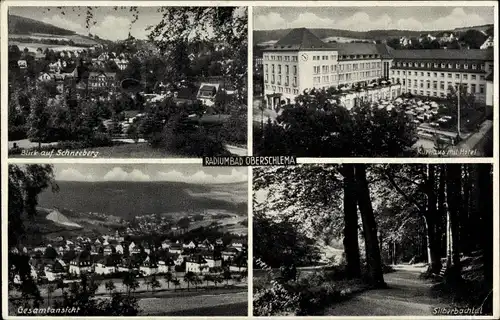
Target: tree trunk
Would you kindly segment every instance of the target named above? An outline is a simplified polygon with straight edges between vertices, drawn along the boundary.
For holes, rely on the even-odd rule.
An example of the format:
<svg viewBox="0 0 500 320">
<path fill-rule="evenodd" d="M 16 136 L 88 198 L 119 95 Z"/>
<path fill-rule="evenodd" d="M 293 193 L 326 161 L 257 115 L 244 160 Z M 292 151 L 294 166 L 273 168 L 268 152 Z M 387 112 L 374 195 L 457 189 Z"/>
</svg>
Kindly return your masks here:
<svg viewBox="0 0 500 320">
<path fill-rule="evenodd" d="M 493 196 L 493 184 L 491 172 L 492 166 L 489 164 L 477 164 L 476 170 L 477 174 L 478 211 L 477 212 L 479 217 L 478 222 L 481 231 L 479 237 L 480 246 L 483 252 L 484 262 L 484 273 L 485 283 L 492 286 L 493 280 Z"/>
<path fill-rule="evenodd" d="M 464 173 L 463 180 L 463 204 L 462 202 L 460 217 L 461 215 L 460 232 L 461 238 L 462 249 L 465 255 L 470 255 L 472 252 L 474 247 L 474 243 L 472 235 L 470 231 L 472 227 L 472 220 L 470 217 L 470 184 L 471 184 L 469 172 L 469 166 L 465 164 L 463 172 Z"/>
<path fill-rule="evenodd" d="M 375 287 L 385 287 L 386 285 L 384 281 L 380 252 L 378 242 L 376 221 L 375 221 L 368 184 L 366 178 L 366 169 L 365 164 L 355 164 L 355 175 L 357 183 L 357 191 L 358 205 L 361 215 L 363 226 L 363 232 L 365 240 L 366 259 L 371 283 Z"/>
<path fill-rule="evenodd" d="M 342 173 L 344 177 L 344 197 L 343 201 L 344 217 L 344 238 L 343 243 L 347 266 L 346 270 L 349 276 L 356 278 L 361 276 L 360 259 L 358 237 L 358 219 L 357 210 L 356 187 L 354 173 L 354 166 L 351 164 L 344 164 L 342 167 Z"/>
<path fill-rule="evenodd" d="M 435 187 L 435 165 L 429 164 L 427 166 L 427 181 L 425 187 L 425 191 L 427 195 L 427 207 L 424 216 L 425 225 L 427 230 L 427 234 L 426 238 L 427 242 L 427 253 L 430 272 L 438 274 L 441 268 L 440 251 L 439 245 L 440 247 L 439 235 L 436 229 L 437 202 L 437 198 L 434 187 Z"/>
<path fill-rule="evenodd" d="M 447 205 L 449 217 L 451 236 L 450 238 L 451 242 L 452 263 L 459 273 L 461 269 L 460 258 L 460 238 L 459 229 L 460 207 L 462 202 L 461 193 L 461 164 L 448 164 L 446 177 L 447 177 L 446 193 L 447 197 Z"/>
<path fill-rule="evenodd" d="M 429 266 L 429 271 L 435 274 L 439 274 L 441 267 L 441 261 L 439 251 L 439 244 L 440 240 L 439 235 L 435 231 L 435 222 L 432 216 L 426 215 L 425 214 L 424 219 L 426 230 L 427 254 Z"/>
</svg>

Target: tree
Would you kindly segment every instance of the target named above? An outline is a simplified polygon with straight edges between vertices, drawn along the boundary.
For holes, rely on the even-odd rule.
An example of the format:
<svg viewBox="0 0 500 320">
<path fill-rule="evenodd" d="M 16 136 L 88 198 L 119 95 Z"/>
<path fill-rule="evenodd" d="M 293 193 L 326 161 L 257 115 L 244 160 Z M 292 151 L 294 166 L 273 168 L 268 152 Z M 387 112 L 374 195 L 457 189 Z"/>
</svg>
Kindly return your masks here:
<svg viewBox="0 0 500 320">
<path fill-rule="evenodd" d="M 167 284 L 167 288 L 169 289 L 170 283 L 173 282 L 174 278 L 173 280 L 173 274 L 171 272 L 167 272 L 164 276 L 164 279 Z"/>
<path fill-rule="evenodd" d="M 262 141 L 257 140 L 261 137 L 260 133 L 254 136 L 262 147 L 256 149 L 257 154 L 264 155 L 294 154 L 298 156 L 334 157 L 341 156 L 399 156 L 408 153 L 415 141 L 416 135 L 415 127 L 411 124 L 406 115 L 401 111 L 372 108 L 369 103 L 363 103 L 349 110 L 337 102 L 336 95 L 326 90 L 316 90 L 307 94 L 298 95 L 295 105 L 285 107 L 274 123 L 270 122 L 265 126 Z"/>
<path fill-rule="evenodd" d="M 52 285 L 48 285 L 47 288 L 47 304 L 50 305 L 51 303 L 50 299 L 51 299 L 52 294 L 54 293 L 56 288 Z"/>
<path fill-rule="evenodd" d="M 369 188 L 366 176 L 366 164 L 355 164 L 355 174 L 357 185 L 358 205 L 362 220 L 363 226 L 363 233 L 365 240 L 367 267 L 370 277 L 371 284 L 376 287 L 385 287 L 386 285 L 384 281 L 380 251 L 378 241 L 376 221 L 375 222 Z"/>
<path fill-rule="evenodd" d="M 125 285 L 127 289 L 127 295 L 130 296 L 132 292 L 139 288 L 139 283 L 137 279 L 135 274 L 130 272 L 128 272 L 124 274 L 124 277 L 122 281 L 123 285 Z"/>
<path fill-rule="evenodd" d="M 127 130 L 127 134 L 129 138 L 134 140 L 135 144 L 136 143 L 139 141 L 139 132 L 138 125 L 134 122 L 129 126 Z"/>
<path fill-rule="evenodd" d="M 174 285 L 174 291 L 176 290 L 179 285 L 180 287 L 180 280 L 176 279 L 175 278 L 172 282 Z"/>
<path fill-rule="evenodd" d="M 356 185 L 354 173 L 354 166 L 351 164 L 344 164 L 341 171 L 343 178 L 343 189 L 344 187 L 343 196 L 344 224 L 344 250 L 346 258 L 346 269 L 351 277 L 360 277 L 361 275 L 360 260 L 358 238 L 358 223 L 357 206 Z"/>
<path fill-rule="evenodd" d="M 195 274 L 193 272 L 189 271 L 190 272 L 186 272 L 183 279 L 186 284 L 187 284 L 188 290 L 189 291 L 190 284 L 194 282 L 195 280 Z"/>
<path fill-rule="evenodd" d="M 224 269 L 223 273 L 223 277 L 226 282 L 226 285 L 229 285 L 229 279 L 230 281 L 232 279 L 231 275 L 231 271 L 230 273 L 229 269 Z"/>
<path fill-rule="evenodd" d="M 160 283 L 154 274 L 149 280 L 149 284 L 151 287 L 153 294 L 155 290 L 156 289 L 161 287 L 161 285 Z"/>
<path fill-rule="evenodd" d="M 41 143 L 48 138 L 50 114 L 47 109 L 47 104 L 48 98 L 47 94 L 43 91 L 37 91 L 34 96 L 30 99 L 31 111 L 27 121 L 28 131 L 27 135 L 31 141 L 37 141 L 39 149 L 41 149 Z"/>
<path fill-rule="evenodd" d="M 112 293 L 116 288 L 114 281 L 111 279 L 110 279 L 105 283 L 105 287 L 106 289 L 109 293 L 111 295 Z"/>
</svg>

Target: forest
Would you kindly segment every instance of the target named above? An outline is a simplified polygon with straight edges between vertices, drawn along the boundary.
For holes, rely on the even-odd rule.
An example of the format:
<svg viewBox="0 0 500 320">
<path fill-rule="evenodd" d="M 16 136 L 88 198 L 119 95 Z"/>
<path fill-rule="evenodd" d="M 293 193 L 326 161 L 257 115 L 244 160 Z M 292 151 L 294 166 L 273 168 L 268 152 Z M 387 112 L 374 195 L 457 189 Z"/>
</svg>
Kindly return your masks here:
<svg viewBox="0 0 500 320">
<path fill-rule="evenodd" d="M 267 283 L 254 283 L 254 312 L 261 315 L 282 314 L 310 315 L 315 314 L 336 314 L 334 303 L 348 298 L 344 286 L 356 287 L 360 290 L 395 289 L 418 290 L 394 281 L 390 273 L 407 274 L 403 269 L 419 270 L 415 277 L 405 280 L 432 284 L 430 290 L 419 289 L 420 294 L 445 305 L 480 308 L 483 314 L 492 313 L 493 255 L 493 201 L 492 166 L 487 164 L 332 164 L 328 165 L 303 165 L 295 167 L 265 168 L 254 168 L 254 268 L 267 270 Z M 323 248 L 325 243 L 341 243 L 341 258 L 325 260 L 317 250 Z M 290 238 L 294 239 L 293 247 L 277 250 L 284 254 L 275 255 L 276 247 L 288 243 Z M 323 265 L 323 268 L 309 275 L 304 271 L 307 267 Z M 348 315 L 360 315 L 347 308 Z"/>
</svg>

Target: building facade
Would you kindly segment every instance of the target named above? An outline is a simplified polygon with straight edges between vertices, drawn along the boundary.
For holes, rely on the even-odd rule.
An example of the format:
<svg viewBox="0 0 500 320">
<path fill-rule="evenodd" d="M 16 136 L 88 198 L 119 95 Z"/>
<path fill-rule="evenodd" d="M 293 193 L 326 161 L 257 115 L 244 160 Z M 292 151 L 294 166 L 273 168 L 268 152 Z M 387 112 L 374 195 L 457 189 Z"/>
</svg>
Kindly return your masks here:
<svg viewBox="0 0 500 320">
<path fill-rule="evenodd" d="M 486 75 L 493 71 L 493 54 L 492 50 L 481 50 L 477 49 L 455 50 L 431 49 L 427 50 L 392 50 L 393 61 L 391 68 L 391 78 L 392 82 L 401 84 L 403 93 L 410 93 L 414 95 L 445 98 L 449 92 L 450 87 L 457 89 L 459 85 L 462 91 L 475 95 L 478 101 L 486 102 L 487 92 L 487 86 Z"/>
<path fill-rule="evenodd" d="M 486 76 L 493 70 L 493 50 L 452 50 L 440 49 L 418 50 L 395 50 L 383 44 L 361 43 L 325 43 L 306 28 L 292 30 L 275 44 L 263 51 L 264 97 L 267 107 L 273 109 L 282 104 L 292 103 L 297 96 L 312 89 L 345 88 L 361 85 L 365 96 L 372 100 L 386 98 L 393 99 L 403 93 L 410 93 L 414 95 L 445 98 L 451 85 L 456 87 L 461 83 L 461 89 L 475 95 L 477 100 L 486 102 L 488 96 Z M 353 107 L 359 93 L 350 92 L 339 97 L 347 108 Z M 368 87 L 381 79 L 385 79 L 387 84 L 383 86 Z"/>
<path fill-rule="evenodd" d="M 306 28 L 294 29 L 273 46 L 264 50 L 263 57 L 264 89 L 264 95 L 268 107 L 273 108 L 283 102 L 287 104 L 293 102 L 295 97 L 312 88 L 320 89 L 332 87 L 350 87 L 354 84 L 359 83 L 365 85 L 384 77 L 388 79 L 389 71 L 392 60 L 388 53 L 390 49 L 382 44 L 360 43 L 325 43 Z"/>
</svg>

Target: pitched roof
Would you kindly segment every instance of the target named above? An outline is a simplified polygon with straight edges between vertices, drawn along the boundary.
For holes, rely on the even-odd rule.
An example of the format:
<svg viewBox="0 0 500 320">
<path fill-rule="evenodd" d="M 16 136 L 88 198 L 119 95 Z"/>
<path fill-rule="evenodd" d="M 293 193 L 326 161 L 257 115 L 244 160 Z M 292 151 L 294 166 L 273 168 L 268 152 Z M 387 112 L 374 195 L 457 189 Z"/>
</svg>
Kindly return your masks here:
<svg viewBox="0 0 500 320">
<path fill-rule="evenodd" d="M 428 59 L 437 60 L 441 59 L 446 60 L 476 60 L 493 61 L 493 50 L 488 49 L 484 50 L 478 49 L 427 49 L 407 50 L 401 49 L 403 50 L 392 50 L 391 53 L 394 59 Z"/>
<path fill-rule="evenodd" d="M 328 47 L 332 50 L 338 51 L 339 55 L 375 55 L 380 54 L 377 49 L 376 44 L 370 43 L 328 43 Z"/>
<path fill-rule="evenodd" d="M 273 49 L 295 50 L 314 49 L 324 49 L 328 48 L 328 44 L 327 44 L 309 30 L 306 28 L 295 28 L 297 29 L 292 29 L 289 33 L 279 40 L 272 48 Z"/>
</svg>

